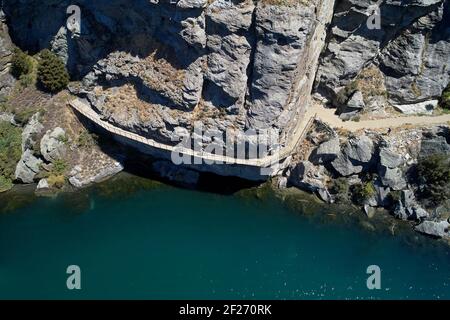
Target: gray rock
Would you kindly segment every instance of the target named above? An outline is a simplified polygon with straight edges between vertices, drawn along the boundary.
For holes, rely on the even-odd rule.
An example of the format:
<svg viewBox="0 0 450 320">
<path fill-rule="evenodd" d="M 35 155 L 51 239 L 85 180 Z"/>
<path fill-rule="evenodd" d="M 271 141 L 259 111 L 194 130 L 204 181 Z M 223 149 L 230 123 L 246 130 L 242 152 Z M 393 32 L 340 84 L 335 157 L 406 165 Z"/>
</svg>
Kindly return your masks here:
<svg viewBox="0 0 450 320">
<path fill-rule="evenodd" d="M 425 221 L 415 227 L 415 230 L 421 233 L 435 237 L 441 238 L 445 238 L 450 237 L 450 230 L 449 232 L 450 224 L 446 221 L 442 221 L 438 222 L 432 221 Z"/>
<path fill-rule="evenodd" d="M 340 152 L 340 144 L 338 136 L 320 144 L 318 148 L 313 152 L 311 160 L 315 163 L 321 164 L 332 161 L 332 160 L 336 159 Z"/>
<path fill-rule="evenodd" d="M 379 64 L 385 80 L 385 85 L 391 102 L 395 104 L 408 104 L 419 103 L 439 97 L 449 81 L 449 69 L 441 66 L 448 65 L 449 60 L 450 44 L 444 21 L 449 21 L 449 11 L 444 8 L 446 2 L 441 0 L 417 1 L 413 3 L 398 1 L 383 1 L 379 7 L 382 13 L 381 28 L 370 30 L 367 25 L 367 18 L 371 13 L 370 7 L 374 3 L 369 1 L 349 0 L 342 0 L 336 5 L 333 20 L 330 28 L 329 41 L 327 48 L 322 56 L 322 62 L 317 74 L 318 91 L 331 100 L 336 94 L 335 88 L 341 88 L 356 78 L 362 69 L 369 63 L 374 61 Z"/>
<path fill-rule="evenodd" d="M 38 184 L 36 188 L 36 191 L 39 191 L 49 189 L 49 185 L 47 179 L 41 179 Z"/>
<path fill-rule="evenodd" d="M 405 220 L 410 220 L 421 221 L 424 219 L 429 217 L 429 213 L 418 204 L 415 198 L 414 193 L 410 190 L 403 190 L 400 199 L 396 205 L 394 211 L 394 216 L 400 219 Z"/>
<path fill-rule="evenodd" d="M 374 157 L 375 147 L 373 141 L 369 137 L 365 136 L 360 137 L 351 139 L 346 143 L 342 149 L 342 151 L 335 160 L 331 163 L 333 167 L 340 175 L 345 176 L 349 176 L 355 174 L 360 173 L 367 169 L 371 166 Z"/>
<path fill-rule="evenodd" d="M 50 130 L 42 137 L 40 144 L 40 150 L 42 155 L 46 161 L 51 162 L 65 158 L 66 150 L 66 145 L 64 140 L 67 139 L 65 131 L 62 128 L 58 127 L 51 131 Z"/>
<path fill-rule="evenodd" d="M 22 155 L 21 158 L 16 167 L 15 176 L 16 179 L 24 183 L 33 183 L 36 175 L 40 171 L 42 160 L 36 158 L 30 150 L 26 150 Z"/>
<path fill-rule="evenodd" d="M 307 161 L 302 161 L 295 165 L 291 172 L 289 176 L 289 183 L 299 188 L 307 190 L 311 192 L 315 192 L 319 190 L 325 188 L 325 181 L 324 168 L 321 166 L 314 166 L 311 162 Z"/>
<path fill-rule="evenodd" d="M 388 205 L 389 201 L 390 188 L 388 187 L 384 187 L 380 181 L 376 180 L 373 185 L 374 185 L 375 191 L 376 192 L 375 196 L 376 206 L 381 207 Z"/>
<path fill-rule="evenodd" d="M 30 120 L 24 128 L 24 129 L 22 133 L 22 152 L 23 152 L 28 149 L 30 149 L 30 150 L 34 148 L 36 143 L 35 138 L 35 137 L 41 133 L 44 128 L 42 124 L 39 121 L 39 113 L 35 113 L 30 119 Z"/>
<path fill-rule="evenodd" d="M 421 102 L 413 104 L 394 105 L 395 109 L 396 109 L 405 114 L 409 115 L 420 114 L 424 114 L 431 115 L 438 104 L 438 100 L 433 100 L 429 101 Z"/>
<path fill-rule="evenodd" d="M 407 184 L 406 180 L 401 169 L 400 168 L 396 168 L 392 169 L 384 166 L 383 165 L 379 165 L 378 173 L 384 186 L 385 186 L 389 187 L 394 190 L 402 190 L 406 188 Z"/>
<path fill-rule="evenodd" d="M 321 199 L 325 202 L 330 204 L 335 202 L 333 195 L 331 195 L 327 188 L 321 188 L 317 190 L 317 193 L 320 198 Z"/>
<path fill-rule="evenodd" d="M 354 110 L 354 109 L 361 110 L 365 108 L 365 104 L 362 92 L 360 91 L 356 91 L 352 96 L 348 102 L 346 107 L 349 109 Z"/>
<path fill-rule="evenodd" d="M 381 147 L 383 148 L 380 148 L 380 164 L 385 167 L 393 169 L 398 167 L 402 165 L 404 162 L 402 157 L 399 153 L 394 151 L 389 148 L 385 147 Z"/>
<path fill-rule="evenodd" d="M 113 162 L 107 166 L 93 172 L 89 172 L 85 171 L 79 166 L 74 167 L 70 173 L 71 177 L 69 179 L 69 183 L 73 186 L 77 188 L 82 188 L 88 186 L 92 184 L 101 182 L 117 174 L 122 171 L 123 171 L 124 167 L 120 162 Z"/>
<path fill-rule="evenodd" d="M 177 2 L 177 7 L 184 9 L 196 9 L 203 8 L 207 5 L 208 1 L 209 0 L 181 0 Z"/>
<path fill-rule="evenodd" d="M 376 211 L 375 208 L 372 207 L 366 204 L 363 208 L 365 213 L 367 216 L 367 217 L 371 218 L 375 215 Z"/>
<path fill-rule="evenodd" d="M 431 138 L 426 138 L 422 140 L 421 145 L 420 154 L 419 152 L 419 157 L 426 157 L 433 154 L 445 154 L 450 155 L 450 144 L 447 143 L 447 139 L 443 136 L 435 136 Z"/>
</svg>

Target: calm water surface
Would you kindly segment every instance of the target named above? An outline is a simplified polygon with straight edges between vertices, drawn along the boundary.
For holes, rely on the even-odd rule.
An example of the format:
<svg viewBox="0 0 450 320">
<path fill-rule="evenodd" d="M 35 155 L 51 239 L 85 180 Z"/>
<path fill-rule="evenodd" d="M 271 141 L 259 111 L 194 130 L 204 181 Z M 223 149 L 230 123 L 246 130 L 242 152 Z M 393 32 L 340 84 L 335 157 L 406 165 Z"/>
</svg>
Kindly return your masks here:
<svg viewBox="0 0 450 320">
<path fill-rule="evenodd" d="M 90 298 L 159 298 L 188 299 L 202 298 L 309 299 L 426 298 L 450 298 L 450 247 L 439 242 L 407 232 L 394 236 L 389 232 L 372 230 L 373 221 L 350 218 L 342 209 L 315 204 L 308 198 L 295 197 L 287 202 L 280 201 L 269 192 L 249 190 L 232 195 L 221 195 L 175 188 L 139 178 L 118 177 L 111 181 L 81 192 L 61 195 L 55 198 L 34 198 L 30 193 L 17 191 L 0 195 L 0 298 L 60 298 L 67 299 Z M 82 271 L 82 291 L 70 291 L 66 289 L 66 268 L 70 265 L 79 265 Z M 382 268 L 382 290 L 369 291 L 366 286 L 366 268 L 374 263 Z"/>
</svg>

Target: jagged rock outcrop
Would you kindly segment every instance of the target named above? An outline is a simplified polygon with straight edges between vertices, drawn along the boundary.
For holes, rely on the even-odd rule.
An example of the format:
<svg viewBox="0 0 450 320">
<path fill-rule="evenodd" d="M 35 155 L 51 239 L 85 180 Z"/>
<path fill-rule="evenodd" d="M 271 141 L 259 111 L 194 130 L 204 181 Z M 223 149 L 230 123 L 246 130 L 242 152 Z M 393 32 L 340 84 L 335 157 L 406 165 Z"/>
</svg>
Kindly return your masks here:
<svg viewBox="0 0 450 320">
<path fill-rule="evenodd" d="M 331 164 L 338 173 L 343 176 L 348 176 L 359 173 L 371 166 L 373 161 L 375 150 L 375 146 L 373 141 L 369 137 L 365 136 L 362 136 L 351 139 L 342 147 L 342 151 L 339 154 L 336 159 L 331 162 Z"/>
<path fill-rule="evenodd" d="M 374 15 L 377 5 L 369 1 L 355 0 L 345 0 L 337 2 L 329 35 L 330 39 L 326 50 L 323 55 L 317 78 L 317 91 L 332 100 L 340 89 L 356 79 L 361 71 L 370 63 L 374 63 L 382 73 L 387 94 L 391 103 L 395 105 L 410 105 L 409 109 L 405 106 L 405 111 L 414 109 L 414 104 L 439 98 L 449 82 L 450 70 L 446 67 L 450 61 L 450 7 L 448 1 L 442 0 L 403 2 L 399 1 L 385 0 L 380 2 L 379 27 L 371 28 L 369 17 Z"/>
<path fill-rule="evenodd" d="M 69 174 L 69 183 L 73 186 L 77 188 L 82 188 L 90 185 L 94 183 L 98 183 L 103 181 L 110 177 L 115 175 L 122 171 L 123 171 L 124 167 L 122 163 L 118 161 L 111 161 L 113 160 L 106 161 L 102 159 L 103 164 L 101 167 L 91 168 L 85 168 L 79 165 L 74 167 Z"/>
<path fill-rule="evenodd" d="M 421 233 L 435 237 L 442 238 L 450 238 L 450 223 L 446 221 L 434 222 L 436 221 L 424 221 L 419 225 L 415 227 L 415 230 Z"/>
<path fill-rule="evenodd" d="M 4 21 L 0 16 L 0 103 L 3 102 L 10 93 L 15 81 L 14 77 L 9 73 L 10 65 L 10 60 L 12 56 L 13 46 L 10 36 L 8 32 L 8 28 L 4 22 Z"/>
<path fill-rule="evenodd" d="M 34 156 L 31 150 L 26 150 L 22 155 L 21 159 L 17 165 L 15 173 L 15 178 L 20 181 L 24 183 L 33 183 L 37 174 L 38 174 L 41 169 L 41 166 L 43 162 L 42 160 Z"/>
<path fill-rule="evenodd" d="M 48 162 L 52 162 L 58 160 L 64 159 L 66 152 L 66 143 L 65 145 L 66 133 L 61 127 L 57 127 L 51 131 L 49 130 L 42 138 L 40 144 L 40 151 L 43 158 Z"/>
<path fill-rule="evenodd" d="M 37 142 L 36 140 L 36 136 L 40 134 L 44 128 L 40 121 L 39 117 L 40 117 L 39 113 L 37 113 L 32 116 L 27 124 L 24 128 L 22 134 L 22 150 L 23 152 L 28 149 L 33 149 L 35 146 Z"/>
</svg>

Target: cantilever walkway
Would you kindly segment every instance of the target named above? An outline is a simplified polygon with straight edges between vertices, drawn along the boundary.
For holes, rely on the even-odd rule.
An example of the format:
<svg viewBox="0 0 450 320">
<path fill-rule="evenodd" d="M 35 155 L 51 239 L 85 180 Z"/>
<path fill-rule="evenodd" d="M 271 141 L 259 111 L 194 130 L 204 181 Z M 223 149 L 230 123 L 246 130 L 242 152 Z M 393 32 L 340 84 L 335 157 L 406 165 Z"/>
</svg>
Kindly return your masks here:
<svg viewBox="0 0 450 320">
<path fill-rule="evenodd" d="M 289 145 L 282 149 L 281 152 L 259 159 L 242 159 L 202 152 L 197 152 L 191 149 L 178 147 L 159 143 L 151 139 L 148 139 L 140 135 L 124 130 L 101 119 L 98 113 L 93 110 L 89 105 L 77 99 L 76 99 L 68 103 L 77 111 L 107 131 L 117 135 L 149 146 L 158 149 L 173 152 L 181 153 L 193 157 L 201 158 L 206 161 L 210 161 L 216 163 L 234 164 L 264 168 L 269 167 L 290 155 L 297 144 L 297 142 L 301 140 L 301 136 L 306 132 L 314 116 L 305 116 L 299 124 L 295 131 L 294 136 L 290 141 Z"/>
</svg>

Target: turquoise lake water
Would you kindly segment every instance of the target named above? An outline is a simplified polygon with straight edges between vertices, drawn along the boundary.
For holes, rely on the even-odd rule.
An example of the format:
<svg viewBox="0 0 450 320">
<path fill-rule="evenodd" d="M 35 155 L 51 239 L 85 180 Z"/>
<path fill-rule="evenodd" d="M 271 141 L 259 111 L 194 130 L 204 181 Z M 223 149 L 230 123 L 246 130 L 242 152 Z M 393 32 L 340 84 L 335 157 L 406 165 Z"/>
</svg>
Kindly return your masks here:
<svg viewBox="0 0 450 320">
<path fill-rule="evenodd" d="M 312 204 L 305 200 L 294 200 L 295 206 L 279 200 L 269 193 L 262 196 L 253 190 L 231 195 L 224 195 L 181 189 L 147 181 L 129 182 L 125 179 L 117 179 L 82 192 L 61 195 L 55 198 L 35 198 L 29 194 L 17 192 L 0 195 L 0 298 L 77 299 L 81 298 L 206 299 L 362 299 L 373 298 L 396 299 L 421 298 L 425 299 L 450 298 L 450 247 L 434 240 L 411 233 L 393 236 L 390 232 L 376 231 L 364 226 L 358 218 L 340 219 L 346 214 L 333 207 Z M 66 287 L 66 267 L 77 264 L 81 269 L 81 291 L 69 291 Z M 381 269 L 381 290 L 368 290 L 366 284 L 368 265 L 379 265 Z"/>
</svg>

